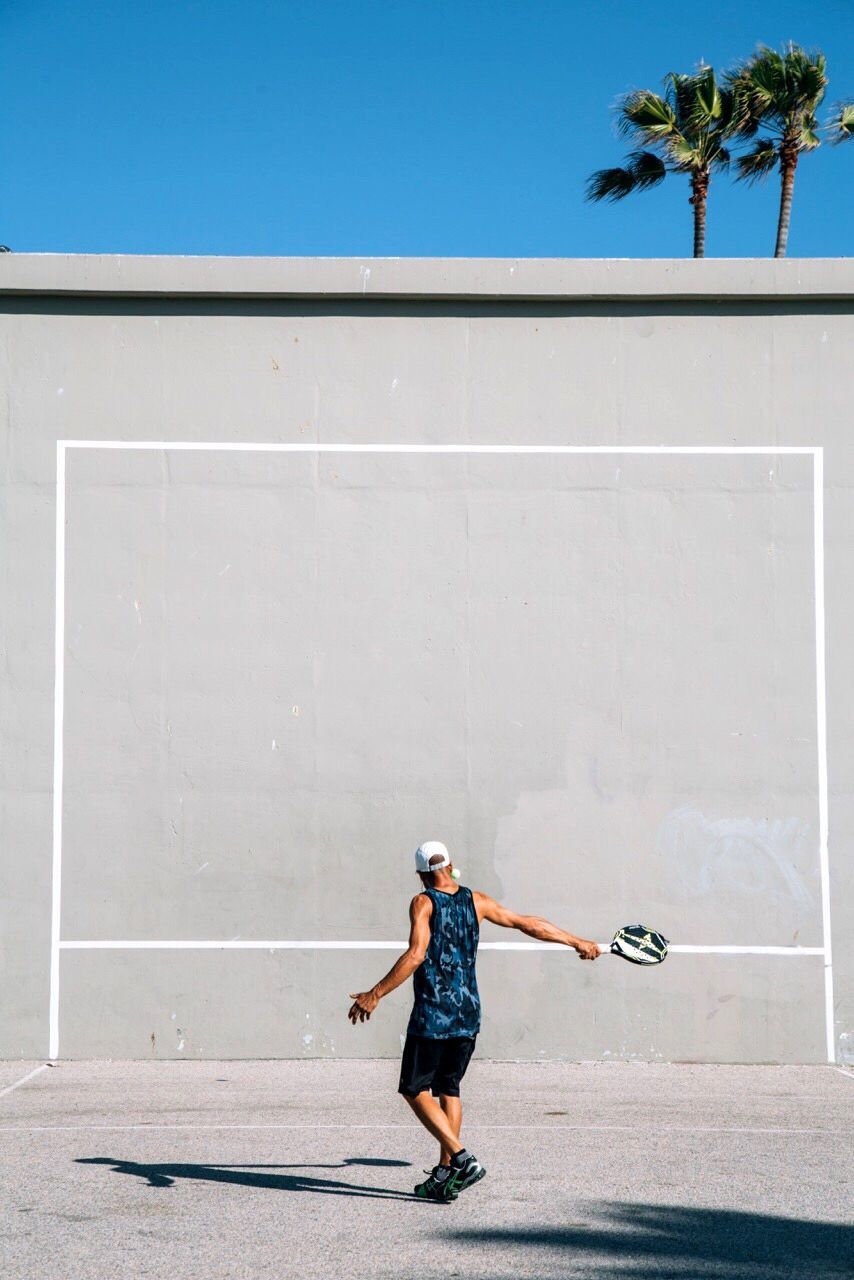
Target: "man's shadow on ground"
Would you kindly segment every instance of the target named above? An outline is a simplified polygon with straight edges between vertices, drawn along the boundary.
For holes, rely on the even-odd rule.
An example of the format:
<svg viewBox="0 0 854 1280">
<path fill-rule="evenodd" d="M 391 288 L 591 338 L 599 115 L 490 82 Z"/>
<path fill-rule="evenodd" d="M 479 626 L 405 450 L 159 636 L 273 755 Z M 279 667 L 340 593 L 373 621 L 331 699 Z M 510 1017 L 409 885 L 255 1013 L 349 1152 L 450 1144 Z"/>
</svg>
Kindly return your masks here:
<svg viewBox="0 0 854 1280">
<path fill-rule="evenodd" d="M 215 1165 L 180 1163 L 147 1164 L 105 1157 L 77 1158 L 76 1163 L 112 1166 L 112 1171 L 144 1179 L 149 1187 L 173 1187 L 177 1179 L 185 1179 L 234 1184 L 265 1189 L 289 1191 L 308 1191 L 325 1194 L 401 1200 L 416 1200 L 414 1193 L 360 1185 L 337 1180 L 317 1178 L 305 1173 L 280 1174 L 252 1171 L 257 1170 L 278 1170 L 345 1169 L 353 1167 L 411 1167 L 411 1162 L 385 1159 L 353 1157 L 336 1164 L 313 1164 Z"/>
</svg>

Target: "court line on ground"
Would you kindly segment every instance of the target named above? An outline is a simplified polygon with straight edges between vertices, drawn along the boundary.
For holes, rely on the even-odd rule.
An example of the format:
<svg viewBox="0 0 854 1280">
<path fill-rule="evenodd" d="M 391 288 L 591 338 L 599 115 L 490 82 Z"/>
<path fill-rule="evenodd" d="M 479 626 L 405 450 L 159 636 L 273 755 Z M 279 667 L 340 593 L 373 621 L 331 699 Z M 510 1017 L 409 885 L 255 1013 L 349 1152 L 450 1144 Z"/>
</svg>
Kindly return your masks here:
<svg viewBox="0 0 854 1280">
<path fill-rule="evenodd" d="M 92 1125 L 24 1125 L 0 1127 L 0 1133 L 75 1132 L 242 1131 L 380 1131 L 400 1131 L 423 1132 L 420 1125 L 371 1123 L 275 1124 L 165 1124 Z M 854 1129 L 787 1128 L 770 1127 L 664 1126 L 655 1123 L 618 1125 L 496 1124 L 466 1120 L 466 1128 L 494 1131 L 638 1132 L 728 1134 L 803 1135 L 847 1136 L 854 1135 Z"/>
<path fill-rule="evenodd" d="M 0 1097 L 10 1093 L 17 1089 L 48 1068 L 48 1064 L 45 1063 L 32 1070 L 27 1074 L 12 1084 L 0 1090 Z"/>
<path fill-rule="evenodd" d="M 65 940 L 58 943 L 61 950 L 191 950 L 195 949 L 216 950 L 407 950 L 408 942 L 401 940 L 138 940 Z M 824 955 L 823 947 L 671 944 L 669 950 L 674 953 L 691 954 L 814 956 Z M 570 949 L 559 943 L 482 942 L 478 950 L 523 951 L 566 951 Z M 610 943 L 598 944 L 607 955 Z"/>
<path fill-rule="evenodd" d="M 848 1070 L 844 1067 L 834 1066 L 834 1070 L 835 1070 L 851 1079 L 854 1079 L 854 1072 Z"/>
</svg>

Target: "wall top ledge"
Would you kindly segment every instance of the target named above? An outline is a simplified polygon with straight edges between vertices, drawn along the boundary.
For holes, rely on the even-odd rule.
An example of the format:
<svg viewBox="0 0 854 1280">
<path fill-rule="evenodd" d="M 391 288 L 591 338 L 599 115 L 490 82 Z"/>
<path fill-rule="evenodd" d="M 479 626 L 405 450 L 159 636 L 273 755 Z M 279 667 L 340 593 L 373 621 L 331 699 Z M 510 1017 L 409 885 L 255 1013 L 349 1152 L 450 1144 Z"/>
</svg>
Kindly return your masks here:
<svg viewBox="0 0 854 1280">
<path fill-rule="evenodd" d="M 854 298 L 854 258 L 820 259 L 578 259 L 242 257 L 43 254 L 0 254 L 0 295 L 153 297 L 474 300 L 540 301 L 669 300 L 793 300 Z"/>
</svg>

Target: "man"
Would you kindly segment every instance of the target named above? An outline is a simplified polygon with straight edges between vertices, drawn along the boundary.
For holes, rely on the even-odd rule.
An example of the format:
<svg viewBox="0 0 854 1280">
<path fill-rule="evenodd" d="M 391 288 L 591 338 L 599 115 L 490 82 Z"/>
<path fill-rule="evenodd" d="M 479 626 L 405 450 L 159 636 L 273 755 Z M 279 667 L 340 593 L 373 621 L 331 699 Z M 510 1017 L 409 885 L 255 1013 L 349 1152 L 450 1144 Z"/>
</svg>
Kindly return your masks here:
<svg viewBox="0 0 854 1280">
<path fill-rule="evenodd" d="M 410 903 L 410 944 L 386 976 L 369 991 L 351 995 L 354 1001 L 348 1015 L 352 1023 L 368 1021 L 380 1000 L 414 974 L 414 1002 L 403 1053 L 399 1090 L 420 1121 L 440 1143 L 440 1159 L 426 1180 L 414 1188 L 419 1197 L 445 1203 L 455 1200 L 460 1192 L 481 1179 L 487 1171 L 459 1140 L 462 1118 L 460 1083 L 470 1060 L 480 1026 L 480 1004 L 475 971 L 480 921 L 518 930 L 534 938 L 573 947 L 582 959 L 594 959 L 601 953 L 597 943 L 579 938 L 540 918 L 515 914 L 484 894 L 459 885 L 447 848 L 439 841 L 427 841 L 416 850 L 415 865 L 424 888 Z"/>
</svg>

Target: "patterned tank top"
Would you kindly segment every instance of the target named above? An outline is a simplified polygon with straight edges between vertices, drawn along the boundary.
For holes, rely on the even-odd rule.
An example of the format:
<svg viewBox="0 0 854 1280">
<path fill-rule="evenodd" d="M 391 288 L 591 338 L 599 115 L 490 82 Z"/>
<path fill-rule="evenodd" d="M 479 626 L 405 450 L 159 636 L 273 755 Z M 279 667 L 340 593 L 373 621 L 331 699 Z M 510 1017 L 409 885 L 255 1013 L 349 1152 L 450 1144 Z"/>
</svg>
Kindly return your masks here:
<svg viewBox="0 0 854 1280">
<path fill-rule="evenodd" d="M 424 891 L 432 902 L 431 935 L 425 959 L 414 974 L 414 1004 L 408 1027 L 408 1034 L 435 1039 L 476 1036 L 480 1028 L 480 1003 L 475 969 L 479 935 L 479 925 L 471 891 L 462 885 L 454 895 L 430 889 Z"/>
</svg>

